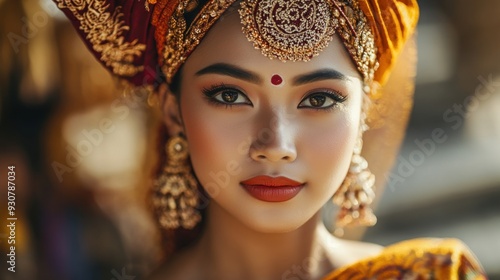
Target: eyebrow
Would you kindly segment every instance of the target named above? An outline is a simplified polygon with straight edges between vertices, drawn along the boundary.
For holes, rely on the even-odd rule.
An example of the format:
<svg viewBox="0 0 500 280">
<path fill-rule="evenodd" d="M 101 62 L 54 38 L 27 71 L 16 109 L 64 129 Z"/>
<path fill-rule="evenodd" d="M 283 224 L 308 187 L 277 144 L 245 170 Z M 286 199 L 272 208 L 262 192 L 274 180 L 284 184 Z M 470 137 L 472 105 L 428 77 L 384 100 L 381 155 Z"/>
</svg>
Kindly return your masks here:
<svg viewBox="0 0 500 280">
<path fill-rule="evenodd" d="M 208 66 L 202 69 L 195 73 L 196 76 L 199 76 L 209 74 L 216 74 L 225 75 L 257 84 L 261 84 L 263 81 L 261 77 L 257 74 L 253 72 L 244 69 L 237 66 L 225 63 L 217 63 Z"/>
<path fill-rule="evenodd" d="M 234 65 L 225 63 L 215 63 L 204 68 L 195 73 L 196 76 L 199 76 L 209 74 L 217 74 L 224 75 L 247 81 L 253 83 L 258 84 L 262 84 L 263 80 L 257 73 L 250 71 L 244 69 Z M 325 68 L 309 73 L 297 76 L 292 80 L 292 84 L 296 86 L 314 82 L 318 81 L 334 79 L 335 80 L 342 80 L 346 81 L 350 79 L 343 74 L 338 71 L 333 69 Z"/>
<path fill-rule="evenodd" d="M 322 69 L 317 71 L 316 71 L 295 77 L 292 82 L 293 85 L 301 85 L 318 81 L 334 79 L 337 80 L 341 80 L 345 81 L 349 80 L 349 78 L 336 70 L 332 69 Z"/>
</svg>

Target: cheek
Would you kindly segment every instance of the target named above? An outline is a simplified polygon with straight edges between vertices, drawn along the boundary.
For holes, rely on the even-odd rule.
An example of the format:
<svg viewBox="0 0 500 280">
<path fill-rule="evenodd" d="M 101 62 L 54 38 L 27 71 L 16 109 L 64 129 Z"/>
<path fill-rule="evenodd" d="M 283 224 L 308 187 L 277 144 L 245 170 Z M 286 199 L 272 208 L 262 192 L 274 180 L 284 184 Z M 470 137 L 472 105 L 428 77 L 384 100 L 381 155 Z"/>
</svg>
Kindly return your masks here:
<svg viewBox="0 0 500 280">
<path fill-rule="evenodd" d="M 202 106 L 197 106 L 199 101 L 187 97 L 181 103 L 183 119 L 186 136 L 188 141 L 192 165 L 196 175 L 201 184 L 212 197 L 222 189 L 233 183 L 233 178 L 242 172 L 241 160 L 244 155 L 242 152 L 248 141 L 248 134 L 244 128 L 240 125 L 240 120 L 233 118 L 229 118 L 225 115 L 220 113 L 221 110 L 205 104 Z"/>
<path fill-rule="evenodd" d="M 312 184 L 317 187 L 312 188 L 313 194 L 329 197 L 333 194 L 340 185 L 345 177 L 349 167 L 356 138 L 358 134 L 359 125 L 359 111 L 355 109 L 349 111 L 345 111 L 337 116 L 339 117 L 327 122 L 308 125 L 301 134 L 304 135 L 300 144 L 303 159 L 308 166 L 310 174 L 314 176 L 310 178 Z"/>
<path fill-rule="evenodd" d="M 342 123 L 332 128 L 323 132 L 322 135 L 317 135 L 316 144 L 311 148 L 314 149 L 314 154 L 319 155 L 316 159 L 320 169 L 322 165 L 326 169 L 334 170 L 338 168 L 331 168 L 338 164 L 345 165 L 345 162 L 349 160 L 352 153 L 352 145 L 355 134 L 355 126 L 351 124 Z"/>
</svg>

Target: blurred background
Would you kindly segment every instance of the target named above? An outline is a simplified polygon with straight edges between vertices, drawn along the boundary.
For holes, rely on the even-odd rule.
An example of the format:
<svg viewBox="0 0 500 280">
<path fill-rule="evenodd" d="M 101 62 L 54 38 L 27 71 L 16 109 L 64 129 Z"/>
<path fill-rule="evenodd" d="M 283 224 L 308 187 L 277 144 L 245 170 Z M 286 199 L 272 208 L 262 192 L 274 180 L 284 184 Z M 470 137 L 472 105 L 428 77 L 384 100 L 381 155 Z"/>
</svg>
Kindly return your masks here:
<svg viewBox="0 0 500 280">
<path fill-rule="evenodd" d="M 7 166 L 16 166 L 16 273 L 7 272 L 6 264 L 9 233 L 4 225 L 0 230 L 1 269 L 0 279 L 139 279 L 154 267 L 160 255 L 156 233 L 146 203 L 148 179 L 154 143 L 150 131 L 157 125 L 143 94 L 125 98 L 110 76 L 89 53 L 73 29 L 50 0 L 0 0 L 0 181 L 7 177 Z M 421 8 L 418 37 L 419 58 L 414 108 L 403 147 L 388 178 L 386 189 L 377 209 L 378 224 L 366 232 L 365 240 L 386 245 L 405 239 L 427 236 L 460 238 L 474 251 L 491 279 L 500 279 L 500 32 L 500 1 L 427 0 L 419 1 Z M 0 192 L 0 221 L 7 221 L 7 190 L 3 186 Z"/>
<path fill-rule="evenodd" d="M 437 1 L 419 1 L 421 8 L 417 43 L 419 55 L 414 106 L 403 147 L 389 176 L 385 191 L 376 211 L 379 221 L 376 226 L 368 230 L 365 240 L 387 245 L 403 239 L 426 236 L 433 237 L 455 237 L 465 242 L 477 256 L 491 279 L 500 279 L 500 33 L 495 31 L 500 27 L 500 1 L 481 0 L 476 2 L 457 0 L 441 0 Z"/>
</svg>

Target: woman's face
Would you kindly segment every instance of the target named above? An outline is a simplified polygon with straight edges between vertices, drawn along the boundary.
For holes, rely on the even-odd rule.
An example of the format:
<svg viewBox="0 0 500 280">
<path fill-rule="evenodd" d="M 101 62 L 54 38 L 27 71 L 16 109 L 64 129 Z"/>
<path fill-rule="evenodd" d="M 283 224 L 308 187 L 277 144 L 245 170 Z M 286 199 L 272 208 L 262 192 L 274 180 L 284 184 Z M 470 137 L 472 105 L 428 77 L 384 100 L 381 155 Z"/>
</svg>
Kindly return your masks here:
<svg viewBox="0 0 500 280">
<path fill-rule="evenodd" d="M 334 39 L 327 48 L 309 62 L 284 62 L 268 59 L 248 41 L 242 31 L 238 14 L 233 12 L 222 19 L 216 24 L 186 62 L 182 71 L 180 100 L 181 116 L 189 146 L 192 164 L 196 175 L 203 187 L 212 198 L 211 207 L 216 207 L 252 229 L 263 232 L 284 232 L 297 229 L 319 211 L 339 187 L 347 172 L 359 126 L 363 95 L 360 76 L 338 38 Z"/>
</svg>

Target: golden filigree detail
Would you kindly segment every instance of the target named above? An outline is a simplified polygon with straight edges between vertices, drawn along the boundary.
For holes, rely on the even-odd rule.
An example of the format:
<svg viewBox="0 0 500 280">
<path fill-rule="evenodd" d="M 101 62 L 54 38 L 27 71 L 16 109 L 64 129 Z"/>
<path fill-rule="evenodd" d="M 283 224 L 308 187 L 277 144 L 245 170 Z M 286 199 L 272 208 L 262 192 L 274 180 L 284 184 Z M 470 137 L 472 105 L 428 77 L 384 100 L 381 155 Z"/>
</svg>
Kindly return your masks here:
<svg viewBox="0 0 500 280">
<path fill-rule="evenodd" d="M 463 279 L 486 280 L 487 278 L 477 260 L 470 251 L 461 241 L 454 239 L 439 239 L 423 238 L 403 241 L 386 247 L 380 254 L 359 261 L 337 269 L 323 279 L 326 280 L 360 280 L 371 279 L 375 280 L 398 279 Z"/>
<path fill-rule="evenodd" d="M 285 61 L 308 61 L 326 47 L 333 38 L 333 35 L 337 32 L 361 74 L 366 85 L 371 85 L 375 72 L 378 67 L 377 54 L 374 37 L 366 17 L 356 1 L 348 0 L 330 0 L 326 1 L 314 0 L 305 1 L 265 0 L 246 0 L 241 2 L 240 16 L 244 31 L 250 41 L 267 56 Z M 230 5 L 234 4 L 235 0 L 210 0 L 188 27 L 184 16 L 193 0 L 181 0 L 169 22 L 164 53 L 163 70 L 168 83 L 172 83 L 172 78 L 186 60 L 190 53 L 194 50 L 211 27 Z"/>
<path fill-rule="evenodd" d="M 373 80 L 375 71 L 378 69 L 379 65 L 377 58 L 377 49 L 374 36 L 368 22 L 368 20 L 359 6 L 358 1 L 348 0 L 333 1 L 333 4 L 338 8 L 333 11 L 335 17 L 338 17 L 340 24 L 337 30 L 339 36 L 343 41 L 346 48 L 355 62 L 358 70 L 363 74 L 364 81 L 366 85 L 370 85 Z"/>
<path fill-rule="evenodd" d="M 283 61 L 308 61 L 328 46 L 329 42 L 333 39 L 333 35 L 337 32 L 354 61 L 358 69 L 363 75 L 364 80 L 367 85 L 371 84 L 378 65 L 376 61 L 376 49 L 373 35 L 364 14 L 355 1 L 346 0 L 334 1 L 327 1 L 311 0 L 307 1 L 289 0 L 247 0 L 242 2 L 239 11 L 244 33 L 250 42 L 266 56 L 272 58 L 277 58 Z"/>
<path fill-rule="evenodd" d="M 365 122 L 366 118 L 364 111 L 361 115 L 360 128 L 354 147 L 350 166 L 346 177 L 340 187 L 333 196 L 333 202 L 340 207 L 336 222 L 336 225 L 339 233 L 343 232 L 342 228 L 356 226 L 372 226 L 376 224 L 377 219 L 372 210 L 371 205 L 375 198 L 375 193 L 374 189 L 375 183 L 375 175 L 369 170 L 367 160 L 361 154 L 363 146 L 363 133 L 369 129 Z"/>
<path fill-rule="evenodd" d="M 328 2 L 316 0 L 310 1 L 266 0 L 259 1 L 255 0 L 241 1 L 241 7 L 239 10 L 241 21 L 243 25 L 243 30 L 249 41 L 253 42 L 255 48 L 260 49 L 263 54 L 271 59 L 276 58 L 283 61 L 307 61 L 316 56 L 324 49 L 333 38 L 338 21 L 330 16 L 330 12 L 332 8 Z"/>
<path fill-rule="evenodd" d="M 171 83 L 173 77 L 180 67 L 185 61 L 190 53 L 194 50 L 211 27 L 217 20 L 235 0 L 212 0 L 206 3 L 192 24 L 188 27 L 184 17 L 185 13 L 190 7 L 192 0 L 182 0 L 170 20 L 165 42 L 164 62 L 163 71 L 166 77 L 168 83 Z"/>
<path fill-rule="evenodd" d="M 166 145 L 166 150 L 168 161 L 160 177 L 156 180 L 154 184 L 152 201 L 161 226 L 166 229 L 177 229 L 181 227 L 188 229 L 192 229 L 201 220 L 201 216 L 197 208 L 198 204 L 197 183 L 193 175 L 189 162 L 188 142 L 183 138 L 179 136 L 175 136 L 170 138 Z"/>
<path fill-rule="evenodd" d="M 133 64 L 134 58 L 141 55 L 146 48 L 145 44 L 140 44 L 137 39 L 131 42 L 126 42 L 122 34 L 130 29 L 122 19 L 121 6 L 117 6 L 112 14 L 106 10 L 110 6 L 103 0 L 57 0 L 59 9 L 68 9 L 80 23 L 79 29 L 83 31 L 86 35 L 86 39 L 91 43 L 94 51 L 100 54 L 100 60 L 104 62 L 106 66 L 111 68 L 114 74 L 120 76 L 131 77 L 143 70 L 144 66 L 137 66 Z"/>
</svg>

